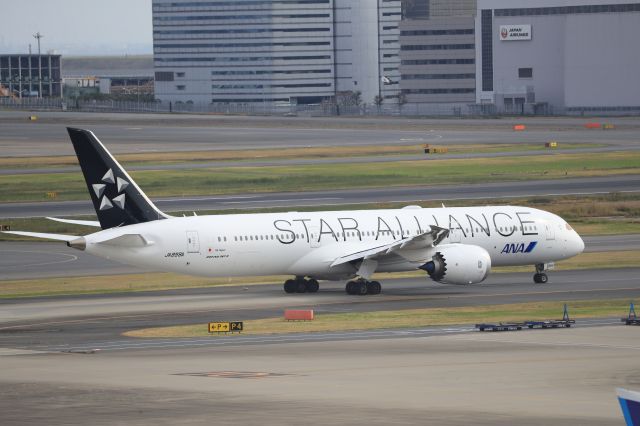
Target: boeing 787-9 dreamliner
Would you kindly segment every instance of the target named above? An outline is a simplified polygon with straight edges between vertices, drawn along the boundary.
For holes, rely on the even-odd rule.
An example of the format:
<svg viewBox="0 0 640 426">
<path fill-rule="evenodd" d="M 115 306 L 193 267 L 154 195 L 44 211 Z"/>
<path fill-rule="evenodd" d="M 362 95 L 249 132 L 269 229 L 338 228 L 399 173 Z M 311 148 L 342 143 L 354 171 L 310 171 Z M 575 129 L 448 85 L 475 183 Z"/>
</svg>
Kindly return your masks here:
<svg viewBox="0 0 640 426">
<path fill-rule="evenodd" d="M 380 294 L 382 284 L 371 279 L 374 273 L 422 270 L 435 282 L 453 284 L 470 284 L 483 282 L 493 266 L 530 265 L 535 267 L 534 282 L 547 283 L 547 267 L 555 261 L 569 258 L 583 252 L 584 242 L 564 219 L 548 212 L 527 207 L 499 206 L 448 208 L 423 208 L 411 205 L 400 209 L 246 214 L 173 217 L 160 211 L 90 130 L 67 128 L 99 221 L 90 221 L 50 218 L 57 221 L 100 228 L 97 232 L 82 236 L 13 231 L 8 233 L 26 236 L 64 241 L 71 247 L 94 255 L 132 265 L 163 271 L 205 276 L 292 275 L 283 285 L 286 293 L 318 292 L 320 280 L 345 280 L 347 294 Z"/>
</svg>

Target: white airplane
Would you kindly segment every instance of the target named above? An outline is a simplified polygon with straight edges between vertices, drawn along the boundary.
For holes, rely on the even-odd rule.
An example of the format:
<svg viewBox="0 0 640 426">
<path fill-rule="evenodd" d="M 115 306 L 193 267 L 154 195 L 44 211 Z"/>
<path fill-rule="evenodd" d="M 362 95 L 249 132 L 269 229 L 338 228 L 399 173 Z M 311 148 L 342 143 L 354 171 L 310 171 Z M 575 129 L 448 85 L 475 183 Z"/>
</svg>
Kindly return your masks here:
<svg viewBox="0 0 640 426">
<path fill-rule="evenodd" d="M 98 232 L 79 236 L 13 231 L 7 233 L 64 241 L 69 246 L 105 258 L 136 266 L 186 274 L 206 276 L 293 275 L 283 286 L 287 293 L 318 292 L 318 280 L 349 280 L 345 291 L 350 294 L 377 294 L 381 292 L 381 283 L 371 280 L 373 273 L 422 270 L 434 281 L 451 284 L 472 284 L 484 281 L 493 266 L 518 265 L 535 265 L 534 282 L 547 283 L 546 270 L 556 261 L 569 258 L 582 252 L 585 244 L 575 230 L 559 216 L 534 208 L 507 206 L 448 208 L 424 208 L 409 205 L 403 209 L 280 213 L 173 217 L 160 212 L 90 130 L 68 128 L 99 222 L 51 218 L 56 221 L 102 228 Z"/>
</svg>

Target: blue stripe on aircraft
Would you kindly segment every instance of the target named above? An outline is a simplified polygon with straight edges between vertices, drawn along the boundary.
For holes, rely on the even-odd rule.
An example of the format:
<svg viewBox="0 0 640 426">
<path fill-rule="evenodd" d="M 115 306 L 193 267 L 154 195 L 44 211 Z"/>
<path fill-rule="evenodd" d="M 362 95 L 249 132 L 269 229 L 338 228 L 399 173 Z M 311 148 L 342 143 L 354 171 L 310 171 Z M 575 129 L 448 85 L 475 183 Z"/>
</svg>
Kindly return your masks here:
<svg viewBox="0 0 640 426">
<path fill-rule="evenodd" d="M 528 247 L 524 250 L 524 253 L 529 253 L 536 247 L 537 243 L 537 241 L 532 241 L 534 242 L 529 243 Z"/>
</svg>

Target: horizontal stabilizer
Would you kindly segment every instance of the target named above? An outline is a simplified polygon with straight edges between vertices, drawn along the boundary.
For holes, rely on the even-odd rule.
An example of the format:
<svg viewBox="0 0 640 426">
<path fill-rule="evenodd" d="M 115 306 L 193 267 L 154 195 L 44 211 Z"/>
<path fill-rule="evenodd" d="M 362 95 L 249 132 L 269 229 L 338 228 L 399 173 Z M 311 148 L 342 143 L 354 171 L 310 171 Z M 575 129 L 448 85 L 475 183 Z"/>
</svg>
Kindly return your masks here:
<svg viewBox="0 0 640 426">
<path fill-rule="evenodd" d="M 101 228 L 101 224 L 97 221 L 77 220 L 58 218 L 50 217 L 46 217 L 46 219 L 47 219 L 58 222 L 72 224 Z"/>
<path fill-rule="evenodd" d="M 143 247 L 154 244 L 148 240 L 140 234 L 125 234 L 112 238 L 101 241 L 96 242 L 100 244 L 125 247 Z"/>
<path fill-rule="evenodd" d="M 48 239 L 69 242 L 75 240 L 80 237 L 77 236 L 65 235 L 60 234 L 40 233 L 33 232 L 13 231 L 3 231 L 3 233 L 30 237 Z"/>
</svg>

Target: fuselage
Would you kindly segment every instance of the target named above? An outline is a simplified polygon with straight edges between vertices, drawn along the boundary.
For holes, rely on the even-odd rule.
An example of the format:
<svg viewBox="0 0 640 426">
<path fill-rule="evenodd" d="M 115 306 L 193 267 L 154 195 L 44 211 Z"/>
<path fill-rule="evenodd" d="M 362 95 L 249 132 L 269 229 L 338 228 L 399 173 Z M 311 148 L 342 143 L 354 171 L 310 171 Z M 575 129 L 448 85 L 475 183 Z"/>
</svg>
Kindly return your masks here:
<svg viewBox="0 0 640 426">
<path fill-rule="evenodd" d="M 308 276 L 326 279 L 340 279 L 355 275 L 354 265 L 346 264 L 331 268 L 331 263 L 341 255 L 421 234 L 432 225 L 449 229 L 449 234 L 440 244 L 464 244 L 482 247 L 489 255 L 493 266 L 541 264 L 565 259 L 581 253 L 585 246 L 578 234 L 559 216 L 533 208 L 510 206 L 491 206 L 487 207 L 433 208 L 408 207 L 403 209 L 313 212 L 306 212 L 178 217 L 109 229 L 86 236 L 86 252 L 125 263 L 166 271 L 205 276 L 287 275 Z M 416 270 L 424 260 L 411 260 L 391 254 L 380 261 L 377 272 Z M 149 244 L 141 247 L 127 247 L 98 243 L 125 234 L 141 234 Z M 432 254 L 425 250 L 425 259 Z"/>
</svg>

